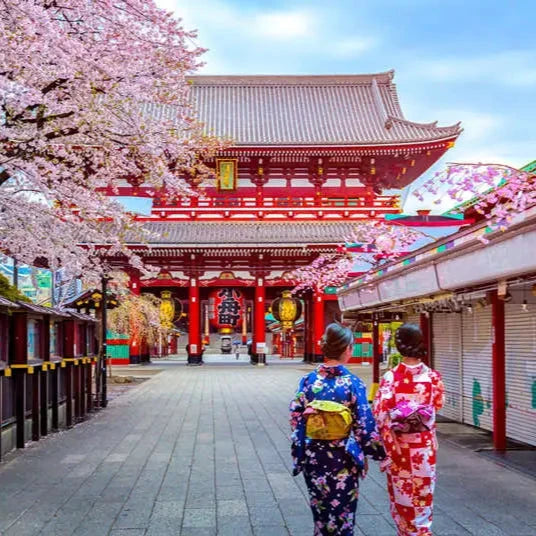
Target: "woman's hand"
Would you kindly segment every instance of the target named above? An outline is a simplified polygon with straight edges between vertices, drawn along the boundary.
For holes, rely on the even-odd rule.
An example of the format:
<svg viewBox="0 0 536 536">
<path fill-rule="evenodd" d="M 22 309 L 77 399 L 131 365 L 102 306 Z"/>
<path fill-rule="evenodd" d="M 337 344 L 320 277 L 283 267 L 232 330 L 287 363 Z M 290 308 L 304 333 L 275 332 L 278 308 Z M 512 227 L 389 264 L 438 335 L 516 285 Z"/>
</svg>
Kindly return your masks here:
<svg viewBox="0 0 536 536">
<path fill-rule="evenodd" d="M 364 460 L 364 465 L 362 470 L 361 471 L 360 478 L 363 479 L 365 478 L 368 473 L 369 467 L 368 459 L 366 456 Z"/>
<path fill-rule="evenodd" d="M 381 472 L 385 472 L 391 464 L 392 463 L 390 458 L 388 457 L 386 458 L 380 462 L 380 470 Z"/>
</svg>

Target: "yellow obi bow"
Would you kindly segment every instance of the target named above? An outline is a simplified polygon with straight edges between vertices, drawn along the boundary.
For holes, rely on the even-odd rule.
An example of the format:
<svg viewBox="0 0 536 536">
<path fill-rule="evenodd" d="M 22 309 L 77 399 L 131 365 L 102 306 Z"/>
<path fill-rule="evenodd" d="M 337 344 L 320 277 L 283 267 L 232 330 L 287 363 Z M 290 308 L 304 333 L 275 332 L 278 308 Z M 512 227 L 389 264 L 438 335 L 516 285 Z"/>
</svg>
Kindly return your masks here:
<svg viewBox="0 0 536 536">
<path fill-rule="evenodd" d="M 312 439 L 327 440 L 335 440 L 349 437 L 352 423 L 352 415 L 350 409 L 344 405 L 333 401 L 321 400 L 315 400 L 307 404 L 304 414 L 306 418 L 306 436 Z"/>
</svg>

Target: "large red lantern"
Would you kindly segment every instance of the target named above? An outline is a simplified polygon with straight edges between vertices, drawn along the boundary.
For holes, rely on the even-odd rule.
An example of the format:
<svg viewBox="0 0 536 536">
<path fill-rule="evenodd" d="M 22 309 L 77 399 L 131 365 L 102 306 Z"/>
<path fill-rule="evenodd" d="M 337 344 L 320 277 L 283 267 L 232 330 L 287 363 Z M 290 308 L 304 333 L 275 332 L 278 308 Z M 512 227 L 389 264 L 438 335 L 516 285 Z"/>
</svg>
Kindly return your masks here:
<svg viewBox="0 0 536 536">
<path fill-rule="evenodd" d="M 220 288 L 211 292 L 209 296 L 209 318 L 211 325 L 218 329 L 219 333 L 232 333 L 241 326 L 244 312 L 244 296 L 240 290 L 229 288 Z"/>
</svg>

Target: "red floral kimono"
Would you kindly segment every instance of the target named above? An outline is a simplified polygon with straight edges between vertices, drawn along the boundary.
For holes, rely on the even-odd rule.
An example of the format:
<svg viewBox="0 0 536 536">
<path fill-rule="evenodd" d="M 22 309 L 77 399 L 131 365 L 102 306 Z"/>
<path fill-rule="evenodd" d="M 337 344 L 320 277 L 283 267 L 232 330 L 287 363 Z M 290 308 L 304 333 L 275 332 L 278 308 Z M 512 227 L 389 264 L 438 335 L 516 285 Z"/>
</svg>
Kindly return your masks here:
<svg viewBox="0 0 536 536">
<path fill-rule="evenodd" d="M 436 478 L 436 456 L 437 446 L 435 426 L 435 412 L 442 407 L 444 398 L 444 387 L 439 373 L 431 369 L 422 363 L 411 367 L 402 363 L 384 375 L 375 400 L 373 410 L 388 458 L 382 466 L 386 471 L 392 516 L 397 526 L 398 536 L 431 536 L 433 496 Z M 427 409 L 431 417 L 426 422 L 425 431 L 410 433 L 395 432 L 397 424 L 392 421 L 401 409 L 410 406 L 417 410 Z"/>
</svg>

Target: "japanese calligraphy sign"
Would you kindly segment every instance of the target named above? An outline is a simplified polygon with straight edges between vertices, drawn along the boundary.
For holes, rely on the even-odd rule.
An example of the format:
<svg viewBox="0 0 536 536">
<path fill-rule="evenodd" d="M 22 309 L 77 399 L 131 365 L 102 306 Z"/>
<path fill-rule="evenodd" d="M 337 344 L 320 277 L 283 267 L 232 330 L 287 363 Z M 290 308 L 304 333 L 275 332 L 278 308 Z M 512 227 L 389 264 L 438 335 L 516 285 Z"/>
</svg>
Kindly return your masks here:
<svg viewBox="0 0 536 536">
<path fill-rule="evenodd" d="M 218 190 L 221 191 L 235 191 L 237 184 L 237 159 L 216 159 L 216 170 Z"/>
<path fill-rule="evenodd" d="M 240 290 L 228 288 L 221 288 L 212 292 L 209 297 L 209 319 L 212 325 L 217 328 L 220 332 L 229 332 L 241 326 L 244 309 L 244 296 Z"/>
</svg>

